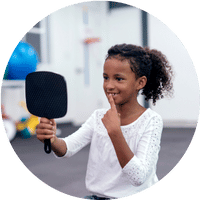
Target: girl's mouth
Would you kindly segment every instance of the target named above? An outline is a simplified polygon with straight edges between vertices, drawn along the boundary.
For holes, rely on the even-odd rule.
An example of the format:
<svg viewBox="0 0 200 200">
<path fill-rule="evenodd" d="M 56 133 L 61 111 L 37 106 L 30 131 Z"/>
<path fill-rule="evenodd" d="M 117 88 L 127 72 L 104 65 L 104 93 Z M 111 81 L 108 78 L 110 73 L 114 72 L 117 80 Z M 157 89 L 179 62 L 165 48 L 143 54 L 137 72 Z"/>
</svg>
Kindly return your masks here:
<svg viewBox="0 0 200 200">
<path fill-rule="evenodd" d="M 114 97 L 115 97 L 120 93 L 107 93 L 109 96 L 110 94 Z"/>
</svg>

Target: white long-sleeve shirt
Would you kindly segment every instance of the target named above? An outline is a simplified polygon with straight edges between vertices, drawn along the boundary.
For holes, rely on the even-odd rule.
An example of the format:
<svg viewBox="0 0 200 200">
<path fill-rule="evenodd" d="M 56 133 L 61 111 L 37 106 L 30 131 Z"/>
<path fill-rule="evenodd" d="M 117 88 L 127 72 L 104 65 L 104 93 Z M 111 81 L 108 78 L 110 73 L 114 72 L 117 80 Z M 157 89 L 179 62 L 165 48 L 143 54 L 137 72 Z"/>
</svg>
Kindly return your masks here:
<svg viewBox="0 0 200 200">
<path fill-rule="evenodd" d="M 158 159 L 158 155 L 160 148 L 160 143 L 163 126 L 162 118 L 155 112 L 149 108 L 134 122 L 125 126 L 121 126 L 121 129 L 127 143 L 134 154 L 133 158 L 129 161 L 123 169 L 121 168 L 112 143 L 106 129 L 101 120 L 108 109 L 100 109 L 95 111 L 91 116 L 81 127 L 81 128 L 71 135 L 62 139 L 66 142 L 67 148 L 67 152 L 64 157 L 69 157 L 75 154 L 85 146 L 91 143 L 86 176 L 86 187 L 90 192 L 92 194 L 102 197 L 119 198 L 131 195 L 141 191 L 149 187 L 158 181 L 156 174 L 156 167 Z"/>
</svg>

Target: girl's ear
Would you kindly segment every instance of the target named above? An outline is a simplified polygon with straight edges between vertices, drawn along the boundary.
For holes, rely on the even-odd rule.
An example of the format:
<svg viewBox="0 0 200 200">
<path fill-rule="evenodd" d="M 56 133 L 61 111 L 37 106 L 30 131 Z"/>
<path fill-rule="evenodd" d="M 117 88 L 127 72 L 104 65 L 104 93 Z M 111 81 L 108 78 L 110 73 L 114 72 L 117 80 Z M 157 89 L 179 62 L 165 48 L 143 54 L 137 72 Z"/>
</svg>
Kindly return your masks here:
<svg viewBox="0 0 200 200">
<path fill-rule="evenodd" d="M 139 77 L 137 81 L 138 81 L 138 86 L 137 87 L 138 91 L 145 87 L 146 83 L 147 83 L 147 79 L 146 76 L 141 76 L 143 77 Z"/>
</svg>

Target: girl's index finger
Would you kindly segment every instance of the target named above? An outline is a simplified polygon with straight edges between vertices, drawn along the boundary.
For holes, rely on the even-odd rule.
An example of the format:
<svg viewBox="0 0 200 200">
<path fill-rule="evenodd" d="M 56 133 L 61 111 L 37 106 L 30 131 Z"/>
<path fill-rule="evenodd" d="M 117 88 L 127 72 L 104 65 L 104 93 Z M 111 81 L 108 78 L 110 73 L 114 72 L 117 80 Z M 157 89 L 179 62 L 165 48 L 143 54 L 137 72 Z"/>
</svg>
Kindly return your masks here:
<svg viewBox="0 0 200 200">
<path fill-rule="evenodd" d="M 116 111 L 116 108 L 114 100 L 112 94 L 109 94 L 108 97 L 109 102 L 111 107 L 111 109 L 115 109 Z"/>
</svg>

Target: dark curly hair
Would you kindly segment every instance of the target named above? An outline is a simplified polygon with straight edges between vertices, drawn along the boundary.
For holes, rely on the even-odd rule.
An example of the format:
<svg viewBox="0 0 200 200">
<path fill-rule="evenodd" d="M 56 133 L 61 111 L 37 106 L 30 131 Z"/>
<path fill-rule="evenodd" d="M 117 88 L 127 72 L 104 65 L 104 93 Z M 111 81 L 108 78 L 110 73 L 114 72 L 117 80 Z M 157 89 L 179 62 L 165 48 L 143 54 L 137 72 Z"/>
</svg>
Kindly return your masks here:
<svg viewBox="0 0 200 200">
<path fill-rule="evenodd" d="M 153 100 L 153 104 L 155 105 L 156 101 L 164 97 L 164 94 L 171 96 L 173 87 L 172 79 L 173 75 L 172 68 L 167 59 L 165 55 L 163 55 L 160 51 L 153 49 L 151 50 L 147 47 L 143 47 L 130 44 L 120 44 L 111 47 L 108 51 L 106 58 L 106 60 L 112 57 L 122 60 L 126 59 L 130 62 L 130 66 L 132 71 L 136 74 L 136 78 L 143 77 L 141 76 L 146 76 L 147 82 L 145 86 L 142 90 L 142 95 L 145 95 L 145 100 L 147 101 L 151 99 Z"/>
</svg>

